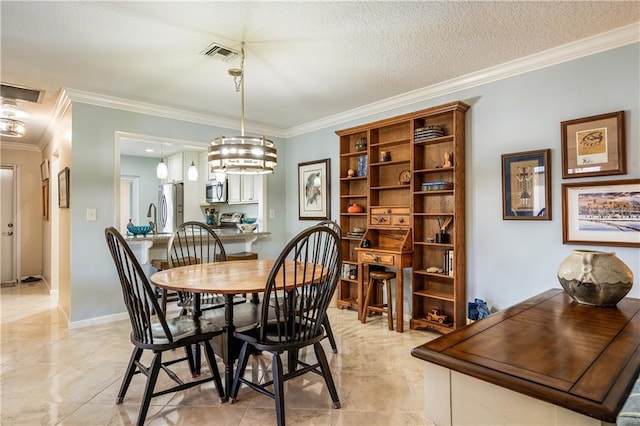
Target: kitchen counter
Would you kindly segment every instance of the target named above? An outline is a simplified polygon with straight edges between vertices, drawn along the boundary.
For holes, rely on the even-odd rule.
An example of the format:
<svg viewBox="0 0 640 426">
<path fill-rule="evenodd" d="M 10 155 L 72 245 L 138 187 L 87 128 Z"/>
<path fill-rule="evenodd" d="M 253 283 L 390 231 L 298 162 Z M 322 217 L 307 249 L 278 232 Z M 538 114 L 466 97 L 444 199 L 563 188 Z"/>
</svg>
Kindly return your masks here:
<svg viewBox="0 0 640 426">
<path fill-rule="evenodd" d="M 126 236 L 125 239 L 141 264 L 150 264 L 152 259 L 166 259 L 166 255 L 167 251 L 166 247 L 171 234 L 167 233 L 159 234 L 150 234 L 143 236 Z M 223 243 L 227 252 L 231 253 L 243 251 L 252 252 L 252 244 L 260 238 L 266 238 L 272 234 L 269 232 L 259 232 L 243 233 L 237 229 L 229 228 L 214 228 L 215 232 Z"/>
<path fill-rule="evenodd" d="M 222 241 L 229 240 L 244 240 L 254 238 L 258 238 L 270 235 L 272 234 L 269 232 L 258 232 L 244 233 L 234 229 L 216 228 L 214 231 Z M 150 241 L 156 243 L 167 243 L 171 235 L 172 234 L 166 233 L 161 234 L 148 234 L 145 236 L 140 235 L 136 236 L 126 236 L 125 238 L 127 242 L 135 242 Z"/>
</svg>

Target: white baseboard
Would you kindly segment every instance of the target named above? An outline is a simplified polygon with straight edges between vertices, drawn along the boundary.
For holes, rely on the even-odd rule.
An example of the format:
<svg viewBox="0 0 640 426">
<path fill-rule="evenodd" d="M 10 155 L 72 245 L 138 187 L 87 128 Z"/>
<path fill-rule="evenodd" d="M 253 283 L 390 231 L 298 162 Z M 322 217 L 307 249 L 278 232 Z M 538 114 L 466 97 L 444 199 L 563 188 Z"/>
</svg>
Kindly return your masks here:
<svg viewBox="0 0 640 426">
<path fill-rule="evenodd" d="M 85 320 L 75 321 L 68 321 L 68 329 L 77 329 L 91 326 L 107 324 L 113 322 L 124 320 L 129 318 L 127 311 L 120 313 L 91 318 Z M 182 309 L 173 303 L 167 307 L 167 313 L 179 312 Z"/>
<path fill-rule="evenodd" d="M 75 329 L 98 325 L 101 325 L 121 320 L 128 319 L 128 312 L 121 312 L 123 313 L 114 314 L 98 317 L 77 321 L 68 322 L 68 329 Z"/>
</svg>

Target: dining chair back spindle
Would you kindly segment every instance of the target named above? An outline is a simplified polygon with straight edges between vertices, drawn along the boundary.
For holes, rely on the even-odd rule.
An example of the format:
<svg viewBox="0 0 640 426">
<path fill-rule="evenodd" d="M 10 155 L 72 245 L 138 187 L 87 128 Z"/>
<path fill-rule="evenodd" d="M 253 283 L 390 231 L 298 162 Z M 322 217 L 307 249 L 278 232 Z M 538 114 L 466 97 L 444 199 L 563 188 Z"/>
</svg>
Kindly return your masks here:
<svg viewBox="0 0 640 426">
<path fill-rule="evenodd" d="M 195 221 L 188 221 L 179 226 L 169 239 L 167 247 L 167 257 L 169 268 L 204 263 L 212 263 L 227 260 L 225 249 L 220 239 L 210 227 L 203 223 Z M 200 311 L 204 311 L 224 307 L 224 296 L 217 294 L 202 294 Z M 194 294 L 190 292 L 178 292 L 179 299 L 178 303 L 182 308 L 182 314 L 194 309 Z M 244 298 L 236 302 L 245 302 Z"/>
<path fill-rule="evenodd" d="M 124 238 L 114 227 L 105 228 L 105 237 L 107 245 L 113 259 L 122 290 L 123 297 L 132 328 L 130 339 L 134 347 L 115 403 L 122 403 L 134 375 L 141 373 L 148 377 L 136 424 L 143 425 L 152 398 L 193 387 L 214 380 L 220 398 L 224 397 L 221 379 L 210 340 L 223 332 L 221 327 L 196 319 L 192 316 L 186 315 L 171 319 L 167 319 L 164 311 L 160 309 L 156 295 L 140 265 Z M 204 346 L 211 375 L 190 382 L 185 382 L 168 366 L 189 360 L 190 346 L 199 344 Z M 177 385 L 155 392 L 155 386 L 161 368 Z M 170 359 L 163 361 L 163 353 L 184 347 L 185 357 L 171 355 Z M 144 350 L 149 350 L 154 354 L 149 366 L 140 361 Z"/>
<path fill-rule="evenodd" d="M 301 232 L 288 243 L 275 262 L 266 282 L 261 315 L 259 326 L 255 329 L 235 334 L 243 343 L 230 395 L 232 400 L 236 399 L 241 383 L 263 394 L 275 399 L 278 425 L 285 425 L 284 396 L 284 381 L 311 372 L 323 376 L 335 409 L 341 406 L 325 353 L 320 342 L 325 336 L 324 322 L 328 306 L 337 285 L 342 257 L 338 233 L 326 226 L 321 225 L 309 228 Z M 272 353 L 272 380 L 265 382 L 254 382 L 243 376 L 252 349 Z M 313 345 L 316 363 L 309 364 L 299 359 L 298 350 Z M 284 352 L 288 355 L 288 373 L 284 373 L 281 357 Z M 287 264 L 296 266 L 287 273 Z M 274 391 L 268 390 L 271 385 Z"/>
<path fill-rule="evenodd" d="M 329 317 L 325 315 L 324 324 L 326 337 L 329 341 L 332 349 L 334 353 L 338 354 L 337 344 L 330 324 Z M 326 226 L 335 231 L 341 240 L 342 236 L 342 231 L 340 226 L 337 222 L 329 220 L 325 220 L 318 223 L 317 225 L 322 225 Z"/>
</svg>

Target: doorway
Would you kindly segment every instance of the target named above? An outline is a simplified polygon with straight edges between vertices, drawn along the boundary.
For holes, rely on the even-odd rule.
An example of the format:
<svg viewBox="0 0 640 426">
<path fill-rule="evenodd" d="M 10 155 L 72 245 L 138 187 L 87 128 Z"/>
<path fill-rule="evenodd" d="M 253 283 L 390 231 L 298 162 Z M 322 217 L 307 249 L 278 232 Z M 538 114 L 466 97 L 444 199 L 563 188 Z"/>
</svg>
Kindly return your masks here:
<svg viewBox="0 0 640 426">
<path fill-rule="evenodd" d="M 0 168 L 0 193 L 2 196 L 2 201 L 0 205 L 0 256 L 1 260 L 0 277 L 1 284 L 10 283 L 16 283 L 18 278 L 17 257 L 17 233 L 16 218 L 17 180 L 16 167 L 2 165 Z"/>
</svg>

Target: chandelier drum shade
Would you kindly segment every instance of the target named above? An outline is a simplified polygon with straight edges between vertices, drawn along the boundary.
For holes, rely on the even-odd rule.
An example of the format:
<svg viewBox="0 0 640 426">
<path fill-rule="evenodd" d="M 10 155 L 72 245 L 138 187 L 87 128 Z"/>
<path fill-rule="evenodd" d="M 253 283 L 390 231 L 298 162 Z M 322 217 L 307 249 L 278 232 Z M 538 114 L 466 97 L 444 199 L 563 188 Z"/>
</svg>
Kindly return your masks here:
<svg viewBox="0 0 640 426">
<path fill-rule="evenodd" d="M 8 137 L 24 137 L 25 133 L 25 123 L 19 120 L 13 118 L 5 117 L 0 117 L 0 135 Z"/>
<path fill-rule="evenodd" d="M 245 56 L 243 43 L 240 69 L 234 68 L 227 70 L 234 79 L 236 90 L 241 92 L 241 136 L 220 136 L 213 139 L 208 151 L 208 164 L 212 172 L 217 173 L 240 174 L 266 174 L 273 173 L 277 164 L 277 151 L 273 142 L 263 136 L 245 136 L 244 121 L 244 60 Z"/>
<path fill-rule="evenodd" d="M 215 172 L 224 172 L 234 174 L 262 174 L 273 173 L 277 163 L 277 152 L 274 143 L 270 140 L 263 137 L 243 136 L 234 136 L 230 137 L 222 136 L 213 139 L 209 151 L 209 164 L 211 169 Z"/>
<path fill-rule="evenodd" d="M 25 123 L 17 118 L 28 117 L 28 114 L 18 108 L 15 100 L 9 99 L 3 99 L 0 108 L 0 135 L 7 137 L 15 137 L 17 138 L 24 137 L 26 129 Z"/>
</svg>

